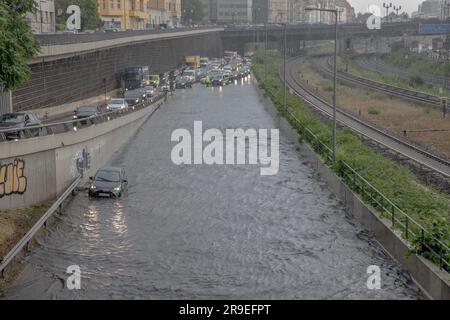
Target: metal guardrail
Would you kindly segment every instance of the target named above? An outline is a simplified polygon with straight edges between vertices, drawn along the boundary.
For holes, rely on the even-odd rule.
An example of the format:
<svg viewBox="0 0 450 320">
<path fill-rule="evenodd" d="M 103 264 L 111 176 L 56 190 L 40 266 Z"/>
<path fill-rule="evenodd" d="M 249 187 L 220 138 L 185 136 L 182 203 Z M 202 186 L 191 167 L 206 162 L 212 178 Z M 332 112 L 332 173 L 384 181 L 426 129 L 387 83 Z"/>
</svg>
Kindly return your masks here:
<svg viewBox="0 0 450 320">
<path fill-rule="evenodd" d="M 32 126 L 21 128 L 4 129 L 0 130 L 0 142 L 12 141 L 8 137 L 7 133 L 13 133 L 19 137 L 19 140 L 68 132 L 70 131 L 74 131 L 94 125 L 112 120 L 140 110 L 163 99 L 166 95 L 166 93 L 162 93 L 152 100 L 148 100 L 122 110 L 113 111 L 100 114 L 100 115 L 87 118 L 77 119 L 67 121 L 50 123 L 37 126 Z"/>
<path fill-rule="evenodd" d="M 23 249 L 32 239 L 42 226 L 46 225 L 47 220 L 53 215 L 56 211 L 61 209 L 63 203 L 75 189 L 81 181 L 81 176 L 78 176 L 75 180 L 64 192 L 53 204 L 45 213 L 25 235 L 1 261 L 0 268 L 0 275 L 4 277 L 4 272 L 6 268 L 11 262 Z"/>
<path fill-rule="evenodd" d="M 409 241 L 413 238 L 418 239 L 422 252 L 430 252 L 439 262 L 439 268 L 450 272 L 450 247 L 437 238 L 433 236 L 432 232 L 427 230 L 407 214 L 367 180 L 348 164 L 344 161 L 340 161 L 338 165 L 339 170 L 338 174 L 351 189 L 361 196 L 362 200 L 370 205 L 380 213 L 383 218 L 388 218 L 391 222 L 391 227 L 401 231 L 405 239 Z M 292 113 L 288 104 L 288 110 L 284 111 L 286 115 L 294 121 L 299 132 L 312 147 L 317 152 L 323 156 L 328 163 L 333 163 L 332 149 L 322 141 L 299 119 Z M 276 95 L 269 90 L 265 89 L 268 94 L 273 100 Z"/>
</svg>

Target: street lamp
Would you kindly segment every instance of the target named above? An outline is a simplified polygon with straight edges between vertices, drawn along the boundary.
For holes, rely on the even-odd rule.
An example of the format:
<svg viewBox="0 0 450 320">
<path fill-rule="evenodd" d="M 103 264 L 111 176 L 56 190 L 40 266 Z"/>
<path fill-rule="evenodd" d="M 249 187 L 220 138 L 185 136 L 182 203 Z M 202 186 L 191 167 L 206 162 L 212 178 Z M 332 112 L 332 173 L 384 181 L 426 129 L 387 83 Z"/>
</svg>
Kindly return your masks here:
<svg viewBox="0 0 450 320">
<path fill-rule="evenodd" d="M 400 6 L 395 6 L 394 4 L 393 10 L 396 11 L 397 19 L 399 15 L 399 12 L 402 8 L 401 4 Z"/>
<path fill-rule="evenodd" d="M 392 3 L 383 3 L 383 8 L 387 9 L 386 10 L 386 22 L 389 22 L 389 9 L 392 8 Z"/>
<path fill-rule="evenodd" d="M 318 8 L 305 8 L 305 11 L 312 11 L 329 12 L 334 14 L 335 18 L 335 32 L 334 55 L 334 62 L 333 85 L 333 102 L 332 100 L 333 106 L 333 147 L 332 145 L 333 161 L 337 160 L 336 159 L 336 145 L 337 141 L 336 134 L 337 129 L 336 122 L 336 96 L 337 74 L 337 53 L 338 31 L 338 25 L 339 13 L 341 12 L 338 8 L 334 9 Z"/>
</svg>

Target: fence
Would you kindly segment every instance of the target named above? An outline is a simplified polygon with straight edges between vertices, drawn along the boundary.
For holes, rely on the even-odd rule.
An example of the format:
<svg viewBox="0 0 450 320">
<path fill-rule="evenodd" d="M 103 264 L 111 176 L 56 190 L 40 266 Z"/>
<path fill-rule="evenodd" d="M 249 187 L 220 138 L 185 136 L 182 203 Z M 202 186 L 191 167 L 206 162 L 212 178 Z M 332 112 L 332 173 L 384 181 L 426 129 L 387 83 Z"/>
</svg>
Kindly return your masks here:
<svg viewBox="0 0 450 320">
<path fill-rule="evenodd" d="M 348 164 L 344 161 L 339 161 L 333 165 L 337 168 L 337 173 L 352 190 L 361 196 L 362 200 L 371 206 L 384 218 L 389 219 L 392 227 L 400 231 L 406 240 L 419 244 L 417 252 L 438 264 L 440 268 L 450 272 L 450 248 L 431 232 L 427 230 L 402 210 L 367 180 Z M 333 163 L 332 150 L 322 141 L 299 119 L 292 113 L 288 105 L 288 110 L 281 111 L 294 126 L 302 137 L 323 157 L 328 164 Z M 276 98 L 275 94 L 266 88 L 265 91 L 272 100 Z"/>
<path fill-rule="evenodd" d="M 0 88 L 0 115 L 11 112 L 12 108 L 11 103 L 12 103 L 11 98 L 11 91 L 3 92 L 2 88 Z"/>
</svg>

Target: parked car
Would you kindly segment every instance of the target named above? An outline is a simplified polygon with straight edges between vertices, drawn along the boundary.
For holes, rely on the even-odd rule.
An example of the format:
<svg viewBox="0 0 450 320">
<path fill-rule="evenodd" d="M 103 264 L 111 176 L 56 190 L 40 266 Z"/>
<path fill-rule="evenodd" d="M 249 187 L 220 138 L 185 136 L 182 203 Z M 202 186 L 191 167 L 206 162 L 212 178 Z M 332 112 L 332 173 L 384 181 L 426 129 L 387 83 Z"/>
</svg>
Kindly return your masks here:
<svg viewBox="0 0 450 320">
<path fill-rule="evenodd" d="M 74 110 L 74 113 L 73 118 L 75 119 L 79 119 L 88 118 L 99 115 L 101 112 L 98 106 L 88 105 L 86 106 L 81 106 Z"/>
<path fill-rule="evenodd" d="M 111 100 L 110 100 L 106 107 L 106 110 L 109 111 L 123 110 L 127 108 L 128 108 L 128 103 L 124 100 L 126 99 L 113 99 Z"/>
<path fill-rule="evenodd" d="M 113 167 L 103 167 L 97 171 L 94 177 L 90 177 L 89 196 L 94 197 L 121 197 L 124 192 L 126 192 L 128 185 L 127 177 L 123 168 Z"/>
<path fill-rule="evenodd" d="M 41 125 L 41 121 L 32 113 L 26 112 L 20 113 L 9 113 L 3 114 L 0 118 L 0 130 L 9 129 L 19 128 L 23 128 Z M 6 138 L 9 140 L 19 139 L 23 137 L 23 131 L 10 131 L 5 133 Z M 39 128 L 34 129 L 30 129 L 32 136 L 39 136 Z"/>
</svg>

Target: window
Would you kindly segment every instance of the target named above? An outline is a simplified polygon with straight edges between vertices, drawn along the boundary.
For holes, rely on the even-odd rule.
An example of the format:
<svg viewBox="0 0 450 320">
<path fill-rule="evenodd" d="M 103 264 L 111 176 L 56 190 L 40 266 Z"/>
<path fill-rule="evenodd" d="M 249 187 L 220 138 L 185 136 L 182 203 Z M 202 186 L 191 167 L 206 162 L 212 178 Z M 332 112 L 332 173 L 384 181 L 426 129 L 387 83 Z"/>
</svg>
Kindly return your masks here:
<svg viewBox="0 0 450 320">
<path fill-rule="evenodd" d="M 113 9 L 114 9 L 114 0 L 110 0 L 110 8 Z"/>
<path fill-rule="evenodd" d="M 106 0 L 102 0 L 102 9 L 105 10 L 106 8 Z"/>
<path fill-rule="evenodd" d="M 120 9 L 121 7 L 121 0 L 117 0 L 117 8 Z"/>
</svg>

